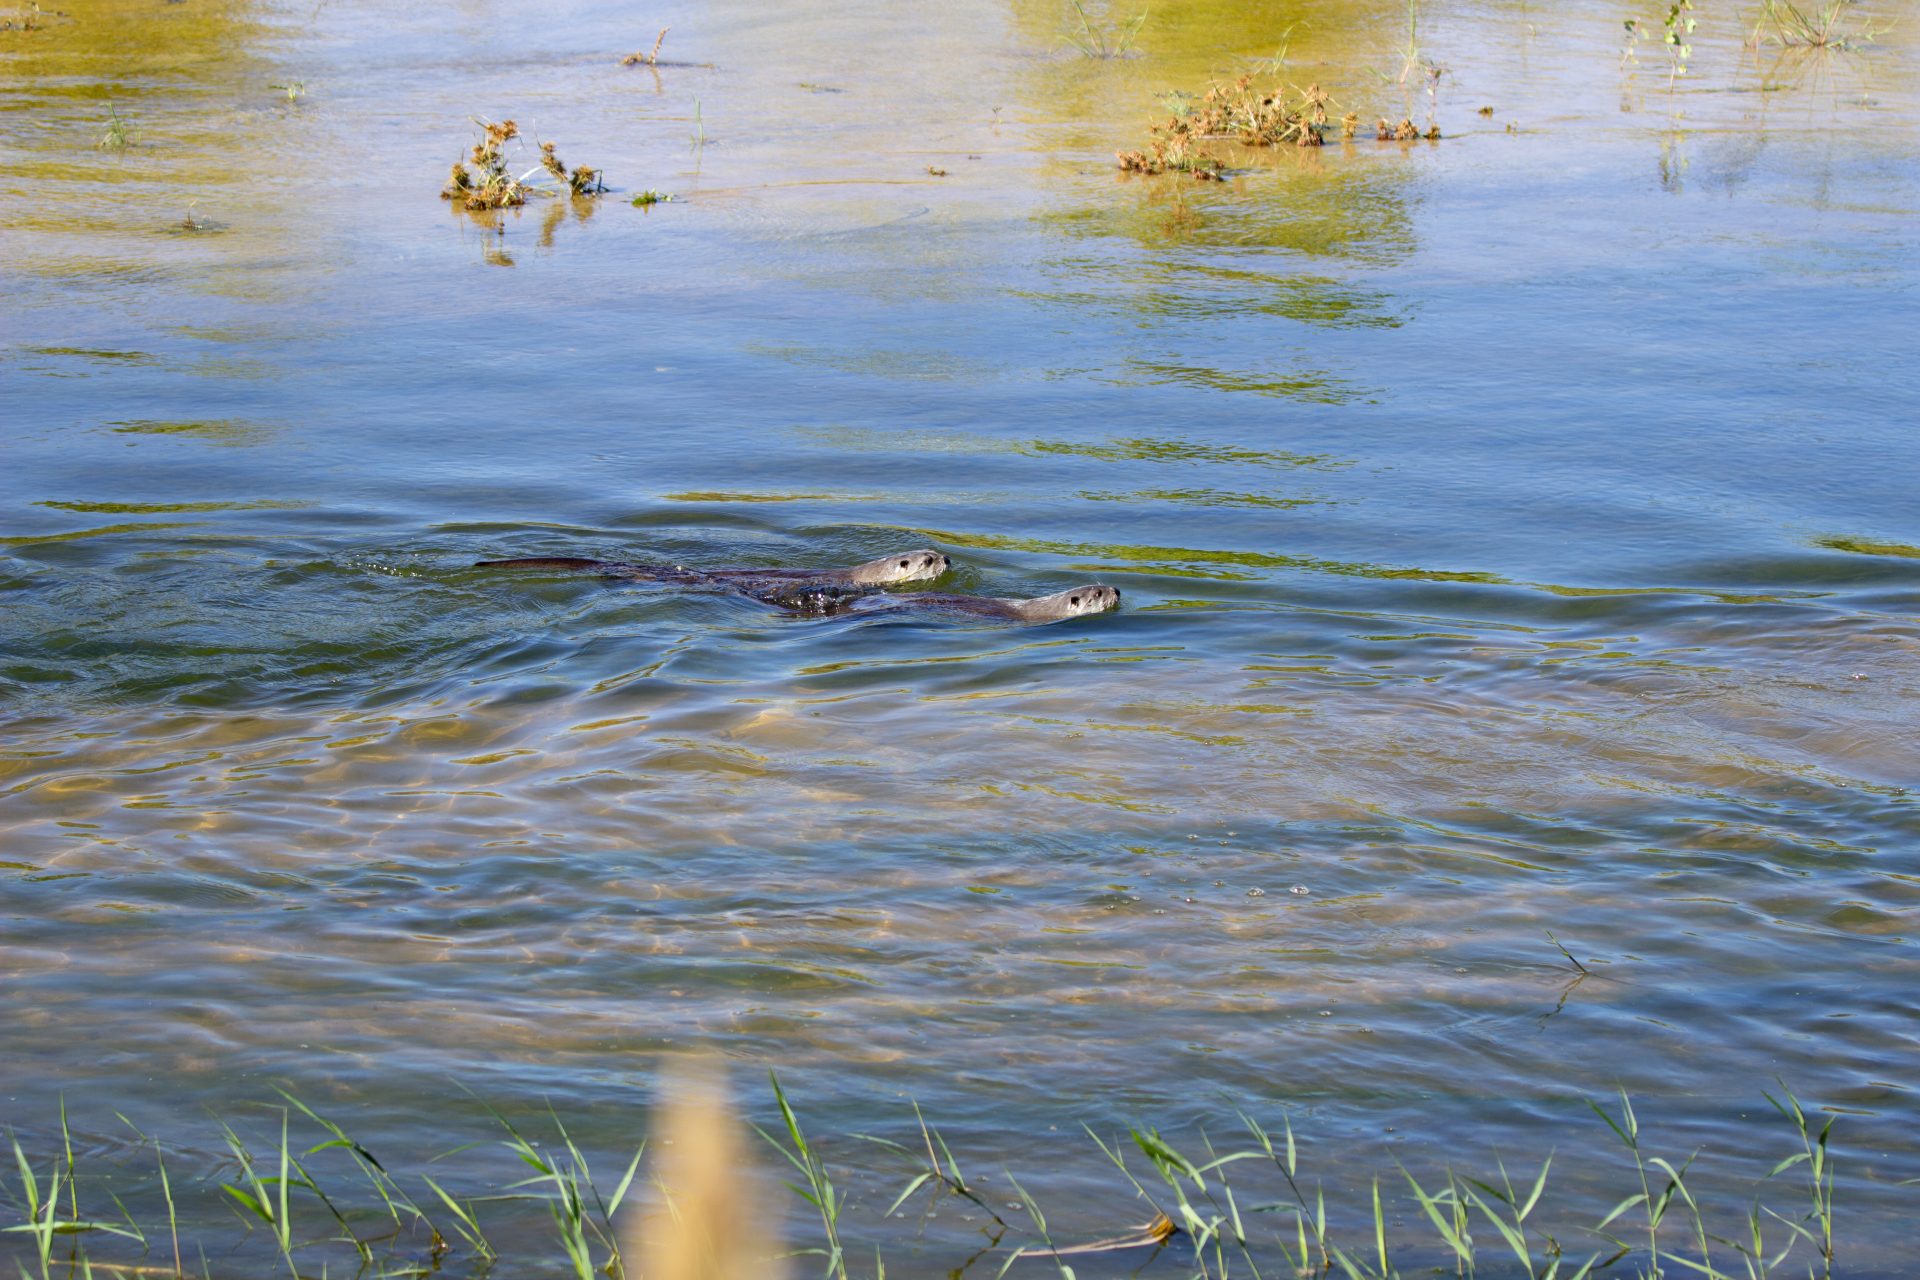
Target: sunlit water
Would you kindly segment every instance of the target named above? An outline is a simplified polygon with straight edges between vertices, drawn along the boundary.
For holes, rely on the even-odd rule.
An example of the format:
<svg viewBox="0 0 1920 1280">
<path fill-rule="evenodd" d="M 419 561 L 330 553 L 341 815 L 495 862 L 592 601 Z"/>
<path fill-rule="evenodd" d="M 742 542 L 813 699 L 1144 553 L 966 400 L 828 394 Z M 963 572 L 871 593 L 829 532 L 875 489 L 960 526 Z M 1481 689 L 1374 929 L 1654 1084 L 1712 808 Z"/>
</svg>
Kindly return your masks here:
<svg viewBox="0 0 1920 1280">
<path fill-rule="evenodd" d="M 1237 1106 L 1294 1118 L 1336 1189 L 1385 1171 L 1559 1151 L 1570 1196 L 1625 1193 L 1585 1100 L 1628 1089 L 1661 1149 L 1734 1197 L 1792 1147 L 1762 1096 L 1778 1080 L 1841 1116 L 1839 1198 L 1858 1265 L 1899 1257 L 1915 1208 L 1920 892 L 1920 509 L 1914 11 L 1856 53 L 1743 49 L 1751 14 L 1703 2 L 1690 73 L 1671 91 L 1657 38 L 1624 68 L 1615 8 L 1464 4 L 1422 14 L 1445 140 L 1256 156 L 1225 185 L 1122 177 L 1111 163 L 1182 90 L 1275 53 L 1364 114 L 1428 117 L 1425 88 L 1395 85 L 1406 13 L 1395 5 L 1154 6 L 1136 58 L 1080 58 L 1050 4 L 550 6 L 185 3 L 75 3 L 39 31 L 0 33 L 4 456 L 0 494 L 0 1118 L 46 1149 L 63 1093 L 89 1145 L 117 1142 L 114 1110 L 189 1146 L 284 1083 L 421 1158 L 482 1133 L 450 1079 L 519 1114 L 551 1101 L 607 1151 L 630 1147 L 662 1052 L 709 1045 L 755 1079 L 778 1066 L 817 1131 L 908 1133 L 913 1096 L 981 1170 L 1012 1165 L 1071 1237 L 1116 1230 L 1114 1184 L 1078 1125 L 1215 1126 Z M 469 568 L 485 556 L 604 555 L 723 565 L 834 565 L 924 544 L 956 558 L 948 589 L 1028 596 L 1096 578 L 1126 593 L 1119 615 L 1028 629 L 915 617 L 797 620 L 736 596 Z M 489 221 L 434 198 L 476 115 L 512 118 L 618 188 L 596 206 L 549 201 Z M 966 1257 L 966 1225 L 929 1223 L 927 1256 Z M 672 23 L 657 71 L 614 64 Z M 892 1174 L 853 1183 L 870 1210 L 899 1188 Z M 110 100 L 132 136 L 101 148 Z"/>
</svg>

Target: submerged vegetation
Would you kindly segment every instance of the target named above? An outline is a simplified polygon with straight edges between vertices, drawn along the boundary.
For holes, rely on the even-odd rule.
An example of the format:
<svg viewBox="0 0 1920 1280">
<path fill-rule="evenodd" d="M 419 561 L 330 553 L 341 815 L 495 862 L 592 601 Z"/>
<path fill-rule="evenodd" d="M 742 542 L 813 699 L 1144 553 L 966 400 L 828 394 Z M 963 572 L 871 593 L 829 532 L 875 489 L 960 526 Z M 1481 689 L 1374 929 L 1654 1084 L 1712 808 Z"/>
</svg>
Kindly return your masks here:
<svg viewBox="0 0 1920 1280">
<path fill-rule="evenodd" d="M 964 1255 L 939 1264 L 942 1273 L 1001 1276 L 1023 1261 L 1071 1280 L 1073 1257 L 1133 1253 L 1129 1267 L 1168 1250 L 1196 1277 L 1279 1274 L 1386 1280 L 1440 1266 L 1469 1275 L 1480 1269 L 1538 1280 L 1578 1280 L 1621 1265 L 1644 1277 L 1685 1273 L 1711 1280 L 1833 1275 L 1838 1244 L 1831 1117 L 1819 1123 L 1790 1092 L 1768 1100 L 1787 1123 L 1787 1152 L 1749 1192 L 1738 1222 L 1728 1223 L 1693 1190 L 1698 1151 L 1679 1160 L 1652 1153 L 1629 1098 L 1593 1109 L 1621 1150 L 1626 1197 L 1605 1212 L 1549 1201 L 1550 1152 L 1517 1178 L 1499 1159 L 1485 1178 L 1445 1169 L 1424 1179 L 1403 1167 L 1362 1179 L 1343 1156 L 1345 1185 L 1365 1188 L 1358 1203 L 1329 1205 L 1323 1186 L 1309 1176 L 1290 1120 L 1275 1127 L 1236 1111 L 1237 1144 L 1225 1149 L 1205 1134 L 1181 1146 L 1151 1127 L 1087 1134 L 1131 1208 L 1102 1223 L 1052 1220 L 1012 1171 L 972 1175 L 916 1105 L 904 1139 L 852 1134 L 836 1151 L 874 1151 L 879 1167 L 853 1172 L 807 1134 L 778 1078 L 772 1079 L 778 1124 L 756 1132 L 799 1177 L 786 1184 L 818 1217 L 816 1242 L 804 1248 L 834 1280 L 887 1273 L 877 1245 L 849 1237 L 917 1208 L 923 1228 L 945 1206 L 973 1238 Z M 123 1119 L 139 1144 L 126 1166 L 82 1172 L 64 1105 L 56 1137 L 36 1156 L 12 1139 L 12 1172 L 0 1182 L 23 1275 L 261 1275 L 266 1257 L 295 1277 L 371 1267 L 384 1276 L 485 1272 L 504 1262 L 514 1274 L 623 1277 L 623 1209 L 639 1186 L 656 1185 L 663 1208 L 641 1232 L 626 1228 L 627 1252 L 661 1243 L 637 1238 L 680 1230 L 704 1256 L 647 1276 L 649 1280 L 712 1275 L 730 1232 L 777 1239 L 779 1213 L 761 1206 L 731 1118 L 709 1095 L 695 1116 L 667 1109 L 672 1162 L 640 1181 L 645 1141 L 603 1182 L 556 1112 L 533 1138 L 485 1103 L 497 1137 L 456 1147 L 408 1173 L 291 1093 L 280 1091 L 263 1129 L 218 1122 L 218 1158 L 167 1148 Z M 423 1167 L 476 1148 L 497 1149 L 505 1163 L 494 1181 L 472 1167 Z M 233 1253 L 232 1215 L 213 1211 L 237 1208 L 251 1233 L 227 1271 L 205 1261 L 213 1248 Z M 144 1220 L 125 1205 L 138 1181 Z M 865 1222 L 855 1222 L 854 1204 L 870 1205 Z M 687 1238 L 663 1252 L 685 1257 Z M 1582 1153 L 1590 1177 L 1601 1157 Z"/>
<path fill-rule="evenodd" d="M 492 122 L 479 120 L 484 139 L 473 146 L 466 160 L 453 163 L 448 184 L 440 194 L 473 212 L 523 205 L 532 194 L 554 194 L 558 191 L 529 184 L 528 179 L 544 170 L 573 197 L 592 196 L 606 191 L 601 170 L 580 166 L 570 170 L 557 156 L 554 142 L 539 143 L 540 164 L 517 177 L 509 170 L 505 152 L 506 144 L 520 135 L 515 121 Z"/>
</svg>

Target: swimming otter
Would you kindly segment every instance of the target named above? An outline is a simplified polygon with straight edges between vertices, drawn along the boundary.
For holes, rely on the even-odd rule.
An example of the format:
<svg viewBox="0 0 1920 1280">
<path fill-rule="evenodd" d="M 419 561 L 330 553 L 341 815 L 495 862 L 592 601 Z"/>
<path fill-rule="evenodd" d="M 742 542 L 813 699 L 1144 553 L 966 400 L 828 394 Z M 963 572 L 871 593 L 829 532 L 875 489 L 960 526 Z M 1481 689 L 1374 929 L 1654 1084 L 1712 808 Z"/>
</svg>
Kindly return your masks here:
<svg viewBox="0 0 1920 1280">
<path fill-rule="evenodd" d="M 824 615 L 891 612 L 921 609 L 1020 623 L 1046 623 L 1113 610 L 1120 604 L 1120 591 L 1107 585 L 1091 584 L 1032 599 L 999 598 L 939 593 L 886 593 L 856 591 L 829 584 L 761 595 L 764 601 L 795 612 Z"/>
<path fill-rule="evenodd" d="M 950 569 L 951 561 L 945 554 L 929 549 L 917 549 L 877 558 L 845 569 L 824 570 L 743 568 L 704 571 L 710 576 L 730 581 L 746 579 L 830 583 L 854 586 L 879 586 L 908 581 L 937 579 Z"/>
<path fill-rule="evenodd" d="M 758 568 L 696 569 L 675 565 L 655 565 L 566 557 L 538 557 L 475 562 L 477 567 L 533 568 L 597 571 L 609 576 L 639 580 L 688 583 L 712 582 L 731 586 L 758 597 L 768 593 L 754 588 L 756 583 L 788 585 L 818 583 L 854 587 L 870 587 L 910 581 L 937 579 L 951 567 L 949 557 L 931 549 L 917 549 L 884 556 L 844 569 L 768 569 Z M 768 592 L 779 590 L 770 584 Z"/>
</svg>

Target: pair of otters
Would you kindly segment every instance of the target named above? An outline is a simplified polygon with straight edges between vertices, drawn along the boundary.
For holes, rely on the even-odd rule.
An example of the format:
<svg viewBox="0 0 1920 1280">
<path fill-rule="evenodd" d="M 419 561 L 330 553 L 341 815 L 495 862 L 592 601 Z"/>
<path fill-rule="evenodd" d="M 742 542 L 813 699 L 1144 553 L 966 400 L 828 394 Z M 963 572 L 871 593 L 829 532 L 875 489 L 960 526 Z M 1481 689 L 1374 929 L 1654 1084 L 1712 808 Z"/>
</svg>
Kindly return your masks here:
<svg viewBox="0 0 1920 1280">
<path fill-rule="evenodd" d="M 952 566 L 949 557 L 934 550 L 918 549 L 885 556 L 844 569 L 700 569 L 563 557 L 545 557 L 482 561 L 475 567 L 594 571 L 615 578 L 730 589 L 791 612 L 818 616 L 924 610 L 1020 623 L 1046 623 L 1118 608 L 1121 593 L 1111 586 L 1091 584 L 1032 599 L 1000 598 L 928 592 L 886 594 L 880 587 L 939 578 Z"/>
</svg>

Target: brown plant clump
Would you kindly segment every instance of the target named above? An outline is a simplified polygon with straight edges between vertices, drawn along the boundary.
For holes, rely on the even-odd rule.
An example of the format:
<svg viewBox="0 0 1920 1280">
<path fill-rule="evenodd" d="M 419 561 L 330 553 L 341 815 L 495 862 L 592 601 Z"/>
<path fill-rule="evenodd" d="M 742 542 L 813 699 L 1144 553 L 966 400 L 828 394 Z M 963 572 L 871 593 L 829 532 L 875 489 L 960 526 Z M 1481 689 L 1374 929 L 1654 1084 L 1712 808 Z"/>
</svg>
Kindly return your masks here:
<svg viewBox="0 0 1920 1280">
<path fill-rule="evenodd" d="M 1254 87 L 1252 75 L 1244 75 L 1229 83 L 1216 83 L 1205 92 L 1197 107 L 1175 115 L 1150 130 L 1152 136 L 1147 149 L 1116 153 L 1121 170 L 1150 174 L 1172 171 L 1189 172 L 1199 180 L 1218 180 L 1226 167 L 1205 145 L 1212 141 L 1225 141 L 1251 147 L 1295 146 L 1312 147 L 1324 145 L 1331 97 L 1315 83 L 1299 93 L 1298 100 L 1290 102 L 1281 90 L 1264 91 Z"/>
<path fill-rule="evenodd" d="M 645 54 L 637 52 L 627 55 L 620 60 L 620 65 L 626 66 L 645 65 L 652 67 L 658 65 L 658 56 L 666 35 L 671 30 L 670 26 L 661 29 L 651 50 Z"/>
<path fill-rule="evenodd" d="M 544 142 L 539 144 L 542 166 L 558 180 L 564 183 L 572 196 L 598 195 L 605 191 L 602 170 L 580 166 L 569 170 L 556 156 L 554 142 Z"/>
<path fill-rule="evenodd" d="M 472 147 L 467 161 L 457 161 L 452 165 L 448 184 L 441 193 L 444 198 L 457 201 L 466 209 L 475 211 L 517 206 L 525 203 L 529 189 L 508 171 L 504 151 L 505 143 L 519 135 L 515 121 L 507 120 L 499 123 L 481 121 L 485 139 Z M 468 164 L 477 172 L 469 173 Z"/>
<path fill-rule="evenodd" d="M 1418 140 L 1422 135 L 1417 126 L 1409 119 L 1404 119 L 1396 125 L 1384 117 L 1379 119 L 1376 128 L 1376 138 L 1380 141 L 1407 141 Z M 1436 140 L 1440 135 L 1436 126 L 1428 136 Z"/>
<path fill-rule="evenodd" d="M 546 188 L 529 186 L 524 175 L 516 178 L 508 168 L 504 145 L 520 135 L 516 122 L 508 120 L 497 123 L 481 120 L 484 140 L 472 147 L 467 158 L 452 165 L 448 183 L 440 194 L 470 211 L 485 211 L 524 205 L 531 194 L 550 194 Z M 604 192 L 603 171 L 583 166 L 569 170 L 556 156 L 553 142 L 539 143 L 541 166 L 575 196 L 593 196 Z"/>
</svg>

